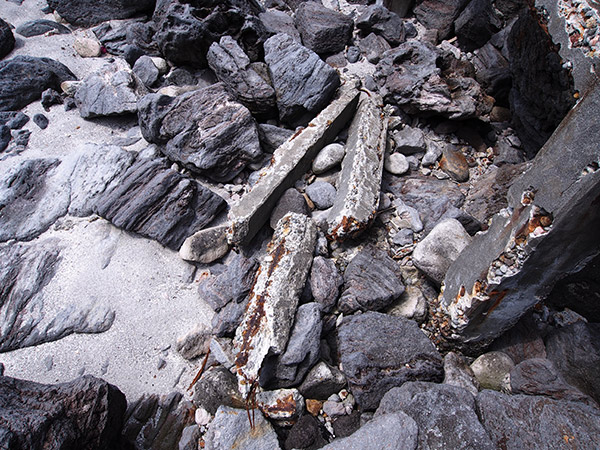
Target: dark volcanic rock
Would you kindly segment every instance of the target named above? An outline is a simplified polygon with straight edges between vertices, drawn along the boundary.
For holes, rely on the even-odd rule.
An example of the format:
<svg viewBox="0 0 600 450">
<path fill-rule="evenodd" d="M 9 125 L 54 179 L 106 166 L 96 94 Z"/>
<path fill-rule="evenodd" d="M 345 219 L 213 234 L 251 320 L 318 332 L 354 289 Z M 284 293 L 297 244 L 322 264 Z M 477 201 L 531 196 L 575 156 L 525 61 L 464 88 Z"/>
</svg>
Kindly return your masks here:
<svg viewBox="0 0 600 450">
<path fill-rule="evenodd" d="M 75 97 L 81 117 L 90 118 L 102 116 L 121 115 L 137 112 L 137 95 L 135 90 L 136 86 L 132 73 L 127 64 L 122 62 L 115 62 L 105 66 L 98 72 L 87 77 L 77 90 Z"/>
<path fill-rule="evenodd" d="M 499 18 L 496 15 L 492 4 L 492 0 L 471 0 L 454 23 L 455 30 L 459 43 L 465 50 L 470 51 L 483 46 L 491 37 L 494 33 L 498 31 L 501 25 Z"/>
<path fill-rule="evenodd" d="M 245 298 L 250 290 L 254 281 L 256 271 L 258 267 L 258 262 L 253 258 L 246 258 L 242 255 L 238 254 L 233 259 L 224 272 L 215 277 L 208 278 L 202 281 L 199 287 L 199 295 L 205 301 L 216 311 L 220 310 L 231 301 L 238 303 L 242 302 Z"/>
<path fill-rule="evenodd" d="M 249 163 L 258 160 L 262 155 L 256 125 L 248 109 L 233 100 L 221 82 L 206 88 L 186 93 L 175 98 L 156 94 L 145 95 L 138 103 L 140 125 L 144 138 L 150 142 L 167 145 L 162 150 L 170 159 L 180 162 L 193 171 L 204 175 L 216 181 L 230 181 Z"/>
<path fill-rule="evenodd" d="M 301 39 L 300 35 L 294 24 L 294 20 L 287 14 L 285 12 L 274 9 L 271 9 L 259 14 L 259 18 L 264 26 L 267 32 L 271 34 L 286 33 L 292 37 L 296 41 L 300 43 Z"/>
<path fill-rule="evenodd" d="M 287 450 L 297 449 L 310 450 L 315 450 L 323 447 L 327 442 L 324 438 L 322 433 L 320 424 L 317 419 L 308 414 L 301 417 L 292 427 L 285 441 L 284 448 Z"/>
<path fill-rule="evenodd" d="M 12 137 L 10 129 L 7 125 L 2 124 L 1 126 L 0 124 L 0 153 L 4 151 L 7 147 Z"/>
<path fill-rule="evenodd" d="M 198 406 L 202 407 L 211 414 L 215 414 L 220 405 L 236 407 L 241 407 L 244 403 L 237 389 L 237 382 L 235 376 L 228 370 L 221 366 L 209 368 L 194 386 L 194 403 Z"/>
<path fill-rule="evenodd" d="M 364 54 L 366 59 L 373 64 L 377 64 L 380 60 L 384 52 L 391 49 L 390 45 L 387 42 L 383 37 L 379 36 L 374 33 L 371 33 L 359 41 L 359 47 L 362 54 Z"/>
<path fill-rule="evenodd" d="M 475 399 L 472 394 L 461 388 L 444 384 L 438 384 L 422 382 L 407 382 L 400 387 L 394 388 L 387 392 L 383 398 L 375 415 L 403 412 L 415 420 L 419 428 L 419 448 L 457 448 L 496 449 L 479 420 L 475 410 Z"/>
<path fill-rule="evenodd" d="M 248 302 L 247 300 L 240 303 L 234 302 L 230 302 L 225 306 L 216 314 L 213 317 L 211 324 L 213 334 L 218 337 L 233 336 L 237 328 L 241 322 Z"/>
<path fill-rule="evenodd" d="M 310 277 L 310 285 L 312 294 L 316 302 L 320 305 L 323 312 L 330 312 L 335 305 L 339 295 L 339 291 L 344 281 L 337 268 L 333 260 L 317 256 L 313 261 Z"/>
<path fill-rule="evenodd" d="M 545 396 L 558 400 L 580 401 L 587 403 L 591 406 L 598 406 L 590 398 L 571 386 L 565 382 L 563 378 L 558 372 L 550 360 L 539 358 L 532 358 L 524 361 L 514 367 L 510 372 L 510 389 L 512 394 L 538 395 Z"/>
<path fill-rule="evenodd" d="M 111 222 L 116 226 L 155 240 L 172 249 L 178 249 L 186 238 L 208 224 L 225 207 L 225 200 L 193 180 L 184 177 L 177 172 L 169 168 L 165 161 L 139 158 L 124 174 L 117 185 L 100 196 L 94 206 L 94 211 Z"/>
<path fill-rule="evenodd" d="M 451 119 L 462 119 L 483 116 L 490 112 L 493 105 L 493 100 L 486 96 L 481 87 L 475 80 L 456 70 L 446 70 L 442 73 L 442 68 L 452 67 L 458 63 L 452 55 L 444 55 L 441 50 L 427 43 L 419 41 L 408 41 L 384 53 L 376 68 L 374 78 L 386 102 L 396 104 L 411 114 L 419 114 L 428 115 L 439 114 Z"/>
<path fill-rule="evenodd" d="M 488 390 L 484 390 L 477 396 L 477 409 L 481 422 L 491 438 L 495 448 L 504 448 L 512 450 L 529 448 L 533 449 L 540 448 L 540 442 L 546 448 L 563 448 L 568 446 L 572 448 L 595 448 L 600 438 L 600 410 L 577 402 L 559 401 L 539 396 L 513 395 L 511 396 Z"/>
<path fill-rule="evenodd" d="M 30 37 L 44 34 L 51 31 L 57 34 L 70 34 L 71 32 L 67 27 L 54 21 L 42 19 L 38 19 L 24 23 L 16 28 L 16 32 L 21 35 L 25 37 Z"/>
<path fill-rule="evenodd" d="M 86 376 L 70 382 L 56 385 L 45 385 L 7 377 L 0 377 L 0 447 L 18 450 L 64 449 L 73 448 L 96 450 L 117 448 L 126 407 L 126 397 L 114 386 L 91 376 Z"/>
<path fill-rule="evenodd" d="M 507 41 L 507 46 L 510 57 L 510 68 L 513 80 L 512 88 L 510 92 L 510 106 L 515 128 L 529 157 L 533 157 L 550 136 L 554 130 L 575 103 L 572 78 L 568 71 L 562 67 L 562 61 L 549 36 L 533 12 L 525 8 L 511 29 Z"/>
<path fill-rule="evenodd" d="M 272 81 L 276 94 L 280 117 L 284 121 L 290 123 L 306 121 L 320 111 L 329 101 L 340 84 L 340 80 L 336 71 L 321 60 L 317 54 L 299 44 L 286 34 L 277 34 L 266 41 L 264 45 L 265 51 L 265 61 L 268 65 Z"/>
<path fill-rule="evenodd" d="M 487 43 L 476 52 L 472 62 L 476 71 L 476 79 L 484 88 L 488 94 L 492 96 L 498 101 L 507 102 L 512 80 L 509 63 L 499 50 L 490 43 Z"/>
<path fill-rule="evenodd" d="M 49 121 L 47 117 L 43 114 L 39 113 L 35 114 L 32 120 L 40 129 L 45 129 L 48 127 Z"/>
<path fill-rule="evenodd" d="M 463 8 L 468 4 L 469 0 L 425 0 L 414 8 L 414 13 L 418 21 L 424 25 L 428 29 L 434 29 L 438 30 L 438 40 L 446 39 L 453 31 L 453 24 L 460 14 Z"/>
<path fill-rule="evenodd" d="M 339 309 L 346 314 L 361 310 L 380 310 L 391 304 L 395 300 L 404 292 L 404 286 L 402 282 L 400 267 L 384 252 L 373 246 L 368 246 L 359 252 L 349 263 L 344 273 L 344 282 L 343 291 L 338 302 Z"/>
<path fill-rule="evenodd" d="M 40 97 L 43 91 L 49 88 L 60 90 L 60 84 L 64 81 L 76 79 L 72 72 L 63 64 L 51 59 L 26 56 L 17 56 L 12 59 L 0 62 L 0 111 L 6 111 L 17 110 L 22 108 Z"/>
<path fill-rule="evenodd" d="M 54 105 L 63 103 L 63 98 L 58 92 L 53 89 L 49 88 L 42 93 L 41 98 L 41 103 L 43 107 L 46 111 L 49 111 L 50 107 Z"/>
<path fill-rule="evenodd" d="M 46 230 L 60 217 L 66 213 L 69 203 L 69 183 L 68 179 L 70 171 L 68 164 L 61 164 L 57 159 L 34 159 L 25 161 L 4 173 L 0 180 L 0 242 L 4 242 L 12 239 L 23 240 L 33 239 Z"/>
<path fill-rule="evenodd" d="M 404 25 L 402 19 L 396 14 L 391 12 L 383 6 L 379 5 L 371 5 L 356 19 L 356 27 L 367 32 L 374 32 L 384 38 L 390 45 L 395 46 L 402 43 L 406 40 Z"/>
<path fill-rule="evenodd" d="M 354 23 L 350 17 L 326 7 L 317 2 L 309 1 L 301 4 L 297 9 L 295 15 L 295 20 L 296 26 L 300 33 L 304 45 L 316 53 L 321 54 L 336 53 L 344 49 L 345 46 L 352 34 Z"/>
<path fill-rule="evenodd" d="M 300 393 L 306 398 L 322 400 L 326 400 L 333 394 L 337 394 L 346 384 L 346 380 L 343 374 L 336 367 L 330 366 L 324 362 L 320 362 L 309 371 L 299 389 Z"/>
<path fill-rule="evenodd" d="M 169 450 L 177 448 L 180 437 L 186 427 L 193 423 L 193 405 L 188 401 L 182 400 L 182 393 L 173 392 L 165 396 L 151 395 L 145 395 L 128 406 L 123 431 L 124 438 L 137 449 Z"/>
<path fill-rule="evenodd" d="M 275 90 L 250 66 L 250 60 L 234 39 L 229 36 L 224 36 L 219 43 L 213 43 L 208 51 L 207 58 L 209 66 L 215 73 L 218 79 L 224 83 L 237 99 L 241 103 L 249 109 L 253 114 L 262 115 L 276 115 L 275 106 Z"/>
<path fill-rule="evenodd" d="M 0 18 L 0 59 L 4 58 L 7 55 L 13 50 L 15 43 L 15 39 L 11 29 L 9 25 L 5 21 Z"/>
<path fill-rule="evenodd" d="M 287 213 L 292 212 L 300 214 L 309 215 L 309 211 L 304 196 L 294 188 L 291 188 L 286 190 L 278 201 L 271 214 L 270 221 L 269 223 L 272 229 L 275 229 L 280 219 L 284 217 Z"/>
<path fill-rule="evenodd" d="M 555 330 L 548 335 L 546 341 L 547 355 L 567 382 L 591 397 L 600 404 L 600 373 L 598 369 L 600 365 L 600 323 L 589 324 L 582 322 L 578 322 L 572 325 Z"/>
<path fill-rule="evenodd" d="M 374 312 L 367 312 L 363 314 L 347 317 L 338 329 L 338 344 L 344 373 L 347 377 L 350 389 L 360 407 L 366 410 L 373 410 L 377 408 L 381 399 L 387 391 L 408 381 L 442 381 L 442 359 L 430 340 L 423 333 L 415 322 L 402 318 Z"/>
<path fill-rule="evenodd" d="M 138 0 L 134 1 L 130 0 L 48 0 L 48 5 L 59 13 L 61 17 L 74 25 L 88 27 L 108 20 L 119 19 L 124 19 L 139 13 L 151 12 L 156 1 L 150 0 Z"/>
<path fill-rule="evenodd" d="M 136 59 L 135 63 L 132 69 L 135 74 L 142 82 L 146 87 L 151 87 L 158 79 L 160 75 L 159 70 L 153 62 L 151 57 L 144 55 Z"/>
</svg>

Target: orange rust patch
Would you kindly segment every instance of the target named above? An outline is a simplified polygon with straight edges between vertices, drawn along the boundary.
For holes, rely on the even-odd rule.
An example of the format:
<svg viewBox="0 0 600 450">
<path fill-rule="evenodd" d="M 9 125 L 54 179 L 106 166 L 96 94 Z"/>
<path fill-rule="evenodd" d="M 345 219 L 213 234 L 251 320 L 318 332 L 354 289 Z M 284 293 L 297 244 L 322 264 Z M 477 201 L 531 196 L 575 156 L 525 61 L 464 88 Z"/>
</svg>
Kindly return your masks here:
<svg viewBox="0 0 600 450">
<path fill-rule="evenodd" d="M 267 411 L 271 413 L 285 413 L 292 414 L 297 411 L 297 404 L 292 394 L 290 394 L 282 398 L 277 398 L 275 405 L 262 405 L 261 408 L 262 410 Z"/>
<path fill-rule="evenodd" d="M 489 297 L 489 301 L 493 301 L 493 303 L 487 312 L 486 312 L 482 314 L 486 316 L 488 315 L 500 304 L 505 297 L 508 292 L 508 290 L 504 290 L 500 292 L 496 291 L 494 291 L 490 292 Z"/>
<path fill-rule="evenodd" d="M 305 128 L 301 127 L 294 133 L 295 134 L 291 136 L 290 141 L 294 139 L 301 134 L 304 129 Z"/>
</svg>

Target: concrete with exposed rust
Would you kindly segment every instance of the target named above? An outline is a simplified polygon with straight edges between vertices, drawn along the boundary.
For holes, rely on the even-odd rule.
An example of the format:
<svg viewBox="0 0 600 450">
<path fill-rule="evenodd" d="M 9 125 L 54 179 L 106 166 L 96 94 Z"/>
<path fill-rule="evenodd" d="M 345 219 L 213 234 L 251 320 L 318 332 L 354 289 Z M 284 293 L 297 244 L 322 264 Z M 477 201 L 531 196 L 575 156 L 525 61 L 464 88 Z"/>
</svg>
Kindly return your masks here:
<svg viewBox="0 0 600 450">
<path fill-rule="evenodd" d="M 335 99 L 301 131 L 297 132 L 287 141 L 275 151 L 270 165 L 265 169 L 255 186 L 235 204 L 231 208 L 229 215 L 231 223 L 228 239 L 231 244 L 244 244 L 249 242 L 268 219 L 271 211 L 285 190 L 291 187 L 310 167 L 314 158 L 323 147 L 331 142 L 347 123 L 354 114 L 359 94 L 357 80 L 346 80 L 339 90 Z"/>
<path fill-rule="evenodd" d="M 234 347 L 236 354 L 236 370 L 240 391 L 245 397 L 256 387 L 264 361 L 267 357 L 280 354 L 285 351 L 301 293 L 311 266 L 317 235 L 316 226 L 310 217 L 290 212 L 280 220 L 258 271 L 256 280 L 249 296 L 249 302 L 242 321 L 236 332 Z"/>
<path fill-rule="evenodd" d="M 379 201 L 387 133 L 387 121 L 382 110 L 383 100 L 379 95 L 362 93 L 357 111 L 349 130 L 349 135 L 346 147 L 346 155 L 343 161 L 337 197 L 328 217 L 327 237 L 331 240 L 343 240 L 349 237 L 354 237 L 367 228 L 375 216 Z"/>
</svg>

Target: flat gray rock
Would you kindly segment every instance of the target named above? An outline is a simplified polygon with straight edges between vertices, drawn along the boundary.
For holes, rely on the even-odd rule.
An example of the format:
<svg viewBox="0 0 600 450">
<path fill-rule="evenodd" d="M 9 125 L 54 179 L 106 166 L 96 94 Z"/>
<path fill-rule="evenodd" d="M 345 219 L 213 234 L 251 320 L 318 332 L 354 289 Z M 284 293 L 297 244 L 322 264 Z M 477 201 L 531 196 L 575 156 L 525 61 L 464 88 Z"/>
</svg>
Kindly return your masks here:
<svg viewBox="0 0 600 450">
<path fill-rule="evenodd" d="M 442 359 L 430 340 L 425 335 L 414 321 L 375 312 L 367 312 L 361 314 L 347 317 L 338 329 L 338 343 L 343 371 L 347 378 L 350 389 L 360 407 L 364 410 L 375 410 L 386 392 L 394 387 L 400 386 L 408 381 L 442 381 Z M 380 338 L 386 336 L 385 340 Z"/>
<path fill-rule="evenodd" d="M 318 2 L 308 1 L 302 3 L 297 9 L 295 13 L 295 24 L 301 35 L 303 44 L 313 51 L 319 54 L 323 54 L 336 53 L 344 49 L 346 44 L 352 35 L 354 24 L 352 18 L 322 5 Z"/>
</svg>

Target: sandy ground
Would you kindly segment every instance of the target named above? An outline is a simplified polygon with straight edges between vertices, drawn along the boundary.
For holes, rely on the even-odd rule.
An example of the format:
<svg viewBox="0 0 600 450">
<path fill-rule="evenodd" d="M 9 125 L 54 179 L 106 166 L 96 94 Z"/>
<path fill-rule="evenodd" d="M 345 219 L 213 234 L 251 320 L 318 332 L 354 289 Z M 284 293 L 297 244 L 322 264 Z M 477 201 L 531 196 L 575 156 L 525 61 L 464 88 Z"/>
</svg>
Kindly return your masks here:
<svg viewBox="0 0 600 450">
<path fill-rule="evenodd" d="M 189 363 L 174 351 L 175 341 L 201 323 L 209 323 L 214 312 L 198 298 L 197 287 L 202 271 L 180 259 L 176 252 L 166 249 L 157 243 L 119 230 L 101 219 L 65 217 L 37 239 L 58 238 L 63 249 L 59 272 L 46 288 L 45 315 L 63 309 L 71 303 L 90 302 L 113 309 L 116 315 L 113 326 L 106 332 L 93 335 L 75 334 L 54 342 L 1 354 L 0 360 L 5 366 L 6 375 L 47 383 L 66 382 L 83 373 L 99 376 L 116 385 L 132 400 L 146 393 L 166 394 L 174 390 L 184 392 L 202 362 Z M 132 126 L 136 125 L 135 118 L 123 118 L 88 121 L 82 119 L 76 109 L 65 113 L 62 105 L 53 106 L 49 112 L 44 112 L 39 102 L 34 102 L 23 111 L 31 117 L 38 112 L 43 112 L 49 118 L 50 126 L 42 131 L 31 121 L 24 127 L 32 131 L 29 146 L 22 154 L 0 161 L 0 171 L 4 171 L 26 159 L 46 157 L 63 158 L 87 142 L 112 143 L 116 137 L 126 137 Z M 20 54 L 50 57 L 64 63 L 80 78 L 95 71 L 108 61 L 104 58 L 80 58 L 72 48 L 74 35 L 41 36 L 26 38 L 16 35 L 17 47 L 5 60 Z M 25 0 L 21 6 L 5 0 L 0 0 L 0 16 L 15 27 L 29 20 L 40 18 L 53 19 L 53 15 L 45 15 L 40 11 L 47 3 L 42 0 Z M 148 144 L 142 140 L 128 149 L 139 150 Z M 160 358 L 167 364 L 158 370 Z"/>
</svg>

